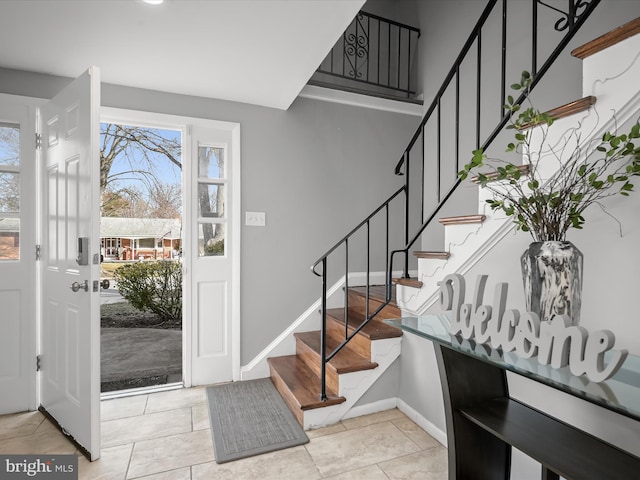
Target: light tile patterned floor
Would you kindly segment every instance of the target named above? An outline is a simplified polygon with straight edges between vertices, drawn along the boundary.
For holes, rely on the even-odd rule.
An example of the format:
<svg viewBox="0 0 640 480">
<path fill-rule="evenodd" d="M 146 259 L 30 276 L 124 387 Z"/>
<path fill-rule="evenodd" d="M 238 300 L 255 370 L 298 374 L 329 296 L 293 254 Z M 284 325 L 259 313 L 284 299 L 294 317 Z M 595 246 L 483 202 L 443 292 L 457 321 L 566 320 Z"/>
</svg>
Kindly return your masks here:
<svg viewBox="0 0 640 480">
<path fill-rule="evenodd" d="M 79 463 L 80 479 L 95 480 L 126 480 L 131 479 L 160 480 L 271 480 L 312 480 L 321 479 L 344 480 L 447 480 L 447 450 L 397 409 L 347 420 L 326 428 L 307 432 L 311 442 L 305 445 L 219 465 L 215 463 L 204 387 L 198 387 L 102 401 L 102 458 L 92 464 L 80 456 Z M 77 453 L 75 449 L 38 411 L 20 414 L 0 416 L 0 454 Z"/>
</svg>

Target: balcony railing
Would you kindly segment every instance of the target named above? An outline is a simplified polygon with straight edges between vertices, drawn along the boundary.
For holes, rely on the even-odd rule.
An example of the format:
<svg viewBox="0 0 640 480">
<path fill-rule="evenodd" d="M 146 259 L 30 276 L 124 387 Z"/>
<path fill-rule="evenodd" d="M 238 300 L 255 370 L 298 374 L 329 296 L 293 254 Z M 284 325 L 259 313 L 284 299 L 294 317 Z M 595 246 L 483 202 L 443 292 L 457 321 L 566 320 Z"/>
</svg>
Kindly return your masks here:
<svg viewBox="0 0 640 480">
<path fill-rule="evenodd" d="M 420 29 L 361 11 L 355 18 L 318 68 L 317 73 L 331 76 L 336 84 L 348 86 L 350 82 L 355 82 L 363 88 L 372 92 L 389 93 L 409 98 L 416 93 L 416 82 L 414 64 L 417 60 L 417 51 Z M 315 79 L 320 80 L 317 74 Z"/>
</svg>

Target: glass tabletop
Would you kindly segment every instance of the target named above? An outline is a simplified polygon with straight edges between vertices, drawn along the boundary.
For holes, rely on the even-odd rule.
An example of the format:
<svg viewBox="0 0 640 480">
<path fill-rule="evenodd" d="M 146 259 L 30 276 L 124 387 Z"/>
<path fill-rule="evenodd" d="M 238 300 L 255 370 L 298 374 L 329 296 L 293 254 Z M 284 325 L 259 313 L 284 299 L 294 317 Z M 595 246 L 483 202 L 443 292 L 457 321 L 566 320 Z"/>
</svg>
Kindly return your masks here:
<svg viewBox="0 0 640 480">
<path fill-rule="evenodd" d="M 505 353 L 486 344 L 481 344 L 449 334 L 449 318 L 447 314 L 438 314 L 387 320 L 384 322 L 433 341 L 452 349 L 498 367 L 530 378 L 636 420 L 640 420 L 640 356 L 629 355 L 615 375 L 603 382 L 590 382 L 586 376 L 575 376 L 569 371 L 569 367 L 555 369 L 550 366 L 539 363 L 536 358 L 523 358 L 512 352 Z M 608 358 L 608 351 L 605 355 L 605 364 Z"/>
</svg>

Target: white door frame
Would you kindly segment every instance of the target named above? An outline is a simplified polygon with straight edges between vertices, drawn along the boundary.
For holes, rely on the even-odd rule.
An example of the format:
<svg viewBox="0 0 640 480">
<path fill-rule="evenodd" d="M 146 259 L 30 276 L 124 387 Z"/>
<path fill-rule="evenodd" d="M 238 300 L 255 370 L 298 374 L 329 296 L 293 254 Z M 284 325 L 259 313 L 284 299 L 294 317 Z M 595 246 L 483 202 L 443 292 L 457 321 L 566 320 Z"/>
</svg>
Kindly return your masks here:
<svg viewBox="0 0 640 480">
<path fill-rule="evenodd" d="M 236 123 L 158 113 L 107 107 L 101 107 L 101 122 L 107 122 L 177 130 L 182 130 L 183 172 L 182 178 L 183 200 L 183 232 L 190 234 L 194 229 L 197 207 L 194 203 L 192 192 L 193 179 L 197 172 L 191 159 L 197 154 L 192 147 L 192 126 L 196 126 L 228 133 L 232 143 L 232 155 L 229 161 L 229 166 L 232 170 L 232 186 L 229 201 L 233 207 L 229 222 L 231 229 L 229 233 L 230 244 L 229 248 L 232 265 L 230 318 L 231 324 L 231 365 L 230 380 L 240 380 L 240 253 L 241 243 L 240 238 L 241 226 L 240 125 Z M 197 260 L 198 251 L 194 251 L 193 243 L 183 238 L 183 349 L 183 380 L 185 387 L 200 384 L 214 383 L 221 380 L 203 377 L 199 373 L 194 384 L 194 358 L 198 347 L 194 329 L 194 306 L 191 301 L 194 286 L 191 276 L 193 262 Z"/>
</svg>

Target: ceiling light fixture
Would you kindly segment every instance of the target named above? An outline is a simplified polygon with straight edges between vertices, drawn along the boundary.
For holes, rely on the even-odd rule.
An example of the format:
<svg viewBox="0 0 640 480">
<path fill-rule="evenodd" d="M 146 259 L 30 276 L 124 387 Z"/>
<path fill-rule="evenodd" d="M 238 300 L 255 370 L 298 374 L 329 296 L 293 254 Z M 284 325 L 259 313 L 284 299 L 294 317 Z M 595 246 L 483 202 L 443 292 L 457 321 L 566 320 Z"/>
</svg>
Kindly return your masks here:
<svg viewBox="0 0 640 480">
<path fill-rule="evenodd" d="M 164 0 L 141 0 L 145 3 L 152 5 L 158 5 L 162 4 Z"/>
</svg>

